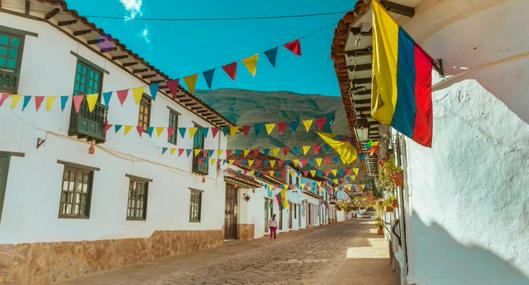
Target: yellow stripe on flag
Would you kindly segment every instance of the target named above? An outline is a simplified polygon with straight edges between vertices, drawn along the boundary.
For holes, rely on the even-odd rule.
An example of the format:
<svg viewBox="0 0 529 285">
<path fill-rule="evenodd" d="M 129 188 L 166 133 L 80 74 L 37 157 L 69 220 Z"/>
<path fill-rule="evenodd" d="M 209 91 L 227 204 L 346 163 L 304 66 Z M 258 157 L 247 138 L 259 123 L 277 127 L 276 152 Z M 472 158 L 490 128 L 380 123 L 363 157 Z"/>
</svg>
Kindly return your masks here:
<svg viewBox="0 0 529 285">
<path fill-rule="evenodd" d="M 86 95 L 86 99 L 88 106 L 89 112 L 93 112 L 94 109 L 98 99 L 99 94 L 97 93 L 93 93 L 95 94 L 90 94 Z"/>
<path fill-rule="evenodd" d="M 133 97 L 137 105 L 139 105 L 141 101 L 144 91 L 144 87 L 138 87 L 136 88 L 132 88 L 132 91 Z"/>
<path fill-rule="evenodd" d="M 373 81 L 371 105 L 371 116 L 381 123 L 386 125 L 390 125 L 394 114 L 397 100 L 397 74 L 398 52 L 398 44 L 399 26 L 377 1 L 372 1 L 373 5 L 373 35 L 372 39 L 373 55 L 372 71 L 373 73 Z"/>
<path fill-rule="evenodd" d="M 46 99 L 46 112 L 52 111 L 51 110 L 53 107 L 54 103 L 56 100 L 58 96 L 47 96 Z"/>
<path fill-rule="evenodd" d="M 253 77 L 255 77 L 256 73 L 256 67 L 259 57 L 259 55 L 257 54 L 255 55 L 242 60 L 241 61 Z"/>
<path fill-rule="evenodd" d="M 189 75 L 191 76 L 184 77 L 184 81 L 188 88 L 191 93 L 193 93 L 195 92 L 195 88 L 198 77 L 198 74 L 193 74 L 195 75 Z"/>
</svg>

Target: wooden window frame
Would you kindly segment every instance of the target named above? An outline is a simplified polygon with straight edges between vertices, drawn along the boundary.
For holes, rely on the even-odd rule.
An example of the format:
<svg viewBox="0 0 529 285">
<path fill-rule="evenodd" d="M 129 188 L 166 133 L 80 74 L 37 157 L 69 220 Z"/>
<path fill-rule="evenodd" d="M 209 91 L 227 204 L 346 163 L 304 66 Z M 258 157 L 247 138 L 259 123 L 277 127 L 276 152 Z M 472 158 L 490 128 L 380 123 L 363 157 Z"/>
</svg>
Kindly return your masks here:
<svg viewBox="0 0 529 285">
<path fill-rule="evenodd" d="M 198 129 L 197 132 L 193 138 L 193 150 L 196 149 L 195 142 L 196 139 L 201 139 L 201 148 L 199 148 L 203 151 L 197 156 L 193 155 L 192 164 L 192 172 L 200 175 L 207 176 L 209 173 L 209 159 L 210 158 L 205 155 L 205 144 L 206 140 L 204 135 L 202 131 L 203 127 L 195 123 L 194 127 Z M 206 170 L 201 170 L 200 168 L 199 159 L 201 154 L 204 159 L 203 163 L 202 167 L 206 168 L 204 169 Z"/>
<path fill-rule="evenodd" d="M 175 145 L 177 145 L 178 139 L 178 124 L 180 113 L 170 108 L 168 108 L 169 110 L 169 122 L 168 127 L 170 128 L 174 128 L 174 132 L 173 132 L 172 136 L 168 136 L 168 143 Z M 172 122 L 174 122 L 174 125 L 172 125 Z M 174 120 L 172 119 L 175 118 Z"/>
<path fill-rule="evenodd" d="M 148 201 L 149 188 L 149 184 L 152 180 L 128 174 L 125 176 L 129 178 L 129 184 L 128 191 L 127 202 L 126 221 L 146 221 L 147 217 Z M 140 196 L 138 193 L 134 193 L 135 195 L 131 194 L 133 189 L 131 187 L 135 183 L 139 183 L 144 184 L 143 191 Z M 142 211 L 142 217 L 137 217 L 134 215 L 130 215 L 131 211 L 134 213 L 137 209 Z M 137 207 L 138 199 L 141 195 L 143 198 L 143 208 Z M 130 207 L 132 201 L 134 207 Z"/>
<path fill-rule="evenodd" d="M 59 209 L 58 218 L 73 219 L 90 219 L 91 200 L 92 196 L 93 186 L 94 171 L 99 170 L 98 168 L 86 166 L 74 163 L 70 163 L 60 160 L 57 162 L 64 165 L 63 174 L 61 181 L 61 193 L 59 203 Z M 85 208 L 84 210 L 85 214 L 70 214 L 64 213 L 63 207 L 65 207 L 69 204 L 74 206 L 78 203 L 73 203 L 74 195 L 80 192 L 75 190 L 78 183 L 77 178 L 78 172 L 88 173 L 87 190 L 86 197 L 86 201 L 84 204 Z M 67 180 L 69 185 L 71 181 L 66 179 L 66 171 L 74 171 L 73 191 L 64 191 L 64 184 Z M 70 192 L 72 196 L 72 203 L 67 203 L 68 196 L 65 197 L 65 192 Z M 80 203 L 80 206 L 84 203 Z M 80 196 L 80 201 L 82 198 Z"/>
<path fill-rule="evenodd" d="M 189 212 L 189 222 L 198 223 L 200 223 L 202 219 L 202 201 L 203 191 L 195 189 L 190 189 L 190 193 Z M 194 210 L 197 206 L 199 210 L 195 211 Z M 198 205 L 197 203 L 196 205 L 197 201 L 198 199 Z"/>
<path fill-rule="evenodd" d="M 138 119 L 138 124 L 136 125 L 143 127 L 144 129 L 145 130 L 150 127 L 151 119 L 151 113 L 152 101 L 151 97 L 144 93 L 141 98 L 139 106 Z M 142 107 L 146 106 L 146 110 L 148 110 L 147 114 L 146 116 L 144 112 L 142 112 Z M 146 117 L 146 122 L 145 122 L 143 117 Z"/>
<path fill-rule="evenodd" d="M 13 75 L 17 78 L 13 89 L 3 88 L 0 84 L 0 92 L 6 92 L 10 93 L 17 94 L 20 81 L 21 67 L 23 59 L 23 55 L 25 47 L 25 35 L 37 36 L 37 34 L 3 26 L 0 26 L 0 33 L 5 34 L 12 37 L 16 37 L 20 39 L 20 44 L 18 48 L 16 61 L 17 60 L 16 66 L 14 70 Z M 11 72 L 5 71 L 7 74 Z"/>
<path fill-rule="evenodd" d="M 80 92 L 82 93 L 77 92 L 75 84 L 76 84 L 77 80 L 77 75 L 79 71 L 79 64 L 83 65 L 89 69 L 90 69 L 95 72 L 99 73 L 100 77 L 99 83 L 99 87 L 97 91 L 98 94 L 102 94 L 104 75 L 105 71 L 93 63 L 83 58 L 78 56 L 77 58 L 75 74 L 74 75 L 74 79 L 73 94 L 76 95 L 88 95 L 83 93 L 92 93 L 90 92 Z M 88 82 L 88 73 L 87 73 L 84 79 L 85 86 Z M 102 96 L 98 96 L 98 101 L 100 101 Z"/>
</svg>

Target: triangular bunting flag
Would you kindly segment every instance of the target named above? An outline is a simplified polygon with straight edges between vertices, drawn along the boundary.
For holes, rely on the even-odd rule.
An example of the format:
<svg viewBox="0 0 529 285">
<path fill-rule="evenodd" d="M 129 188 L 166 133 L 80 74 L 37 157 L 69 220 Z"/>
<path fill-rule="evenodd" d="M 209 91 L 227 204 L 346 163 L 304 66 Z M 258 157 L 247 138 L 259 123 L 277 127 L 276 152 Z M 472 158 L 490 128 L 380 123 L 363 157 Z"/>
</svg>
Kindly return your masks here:
<svg viewBox="0 0 529 285">
<path fill-rule="evenodd" d="M 121 105 L 122 107 L 124 103 L 128 96 L 128 91 L 130 90 L 126 89 L 125 90 L 121 90 L 117 91 L 117 93 L 118 99 Z"/>
<path fill-rule="evenodd" d="M 126 135 L 130 132 L 133 127 L 134 126 L 126 125 L 124 127 L 124 135 Z"/>
<path fill-rule="evenodd" d="M 53 107 L 54 103 L 56 100 L 58 96 L 48 96 L 46 99 L 46 112 L 52 111 L 51 110 Z"/>
<path fill-rule="evenodd" d="M 247 136 L 249 133 L 251 126 L 245 125 L 246 126 L 242 126 L 241 129 L 244 135 Z"/>
<path fill-rule="evenodd" d="M 70 96 L 61 96 L 61 111 L 64 111 L 65 109 Z"/>
<path fill-rule="evenodd" d="M 215 127 L 213 127 L 211 131 L 212 131 L 212 135 L 214 139 L 215 138 L 219 131 L 219 129 Z"/>
<path fill-rule="evenodd" d="M 215 69 L 209 69 L 211 70 L 204 71 L 203 74 L 205 80 L 209 88 L 210 89 L 211 89 L 214 75 Z"/>
<path fill-rule="evenodd" d="M 275 124 L 273 123 L 268 123 L 270 124 L 265 124 L 265 127 L 268 135 L 270 135 L 274 128 L 275 128 Z"/>
<path fill-rule="evenodd" d="M 170 80 L 166 81 L 166 84 L 173 98 L 175 97 L 179 90 L 179 80 L 177 79 L 175 80 Z"/>
<path fill-rule="evenodd" d="M 284 149 L 283 147 L 283 152 L 286 157 L 290 151 L 290 148 L 286 147 Z"/>
<path fill-rule="evenodd" d="M 33 96 L 24 96 L 23 101 L 22 108 L 22 110 L 23 112 L 28 105 L 32 97 Z"/>
<path fill-rule="evenodd" d="M 280 150 L 280 148 L 272 148 L 272 156 L 277 156 L 279 154 Z"/>
<path fill-rule="evenodd" d="M 146 131 L 146 132 L 149 136 L 149 137 L 153 138 L 152 137 L 154 131 L 154 127 L 148 127 Z"/>
<path fill-rule="evenodd" d="M 159 89 L 160 83 L 153 83 L 149 85 L 150 94 L 153 100 L 156 100 L 157 94 Z"/>
<path fill-rule="evenodd" d="M 197 80 L 198 78 L 198 74 L 193 74 L 195 75 L 189 75 L 191 76 L 184 77 L 184 81 L 187 86 L 189 91 L 193 94 L 194 94 Z"/>
<path fill-rule="evenodd" d="M 359 170 L 359 168 L 353 168 L 353 170 L 356 176 L 357 174 L 358 176 Z"/>
<path fill-rule="evenodd" d="M 256 136 L 260 134 L 259 133 L 263 130 L 264 126 L 264 124 L 255 124 L 254 127 L 254 131 Z"/>
<path fill-rule="evenodd" d="M 223 69 L 233 81 L 234 80 L 236 79 L 237 64 L 238 63 L 235 62 L 225 65 L 222 67 Z"/>
<path fill-rule="evenodd" d="M 317 126 L 320 131 L 323 131 L 323 129 L 327 120 L 326 118 L 318 118 L 320 119 L 316 119 L 315 122 Z"/>
<path fill-rule="evenodd" d="M 19 95 L 11 95 L 12 99 L 10 107 L 11 111 L 12 110 L 16 108 L 21 98 L 21 96 Z"/>
<path fill-rule="evenodd" d="M 194 149 L 194 156 L 196 157 L 203 151 L 201 149 Z"/>
<path fill-rule="evenodd" d="M 244 149 L 243 151 L 243 155 L 244 157 L 248 156 L 249 152 L 250 154 L 251 149 Z"/>
<path fill-rule="evenodd" d="M 106 124 L 105 122 L 104 127 L 103 129 L 105 134 L 109 131 L 108 130 L 114 125 L 107 123 Z"/>
<path fill-rule="evenodd" d="M 187 128 L 178 128 L 178 131 L 181 137 L 184 138 L 186 133 Z"/>
<path fill-rule="evenodd" d="M 255 55 L 242 60 L 241 61 L 253 77 L 255 77 L 256 73 L 256 67 L 259 57 L 259 55 L 257 54 Z"/>
<path fill-rule="evenodd" d="M 73 100 L 75 112 L 78 113 L 79 113 L 81 104 L 84 98 L 84 96 L 82 95 L 75 95 L 77 96 L 73 96 Z"/>
<path fill-rule="evenodd" d="M 316 175 L 316 171 L 314 170 L 310 170 L 310 172 L 311 176 L 315 177 Z"/>
<path fill-rule="evenodd" d="M 136 126 L 137 133 L 138 133 L 141 138 L 144 131 L 144 127 L 142 126 Z"/>
<path fill-rule="evenodd" d="M 43 101 L 45 97 L 43 96 L 35 96 L 34 101 L 35 99 L 35 106 L 37 112 L 40 108 Z"/>
<path fill-rule="evenodd" d="M 303 155 L 306 155 L 310 149 L 312 147 L 310 146 L 304 146 L 302 147 L 303 151 Z"/>
<path fill-rule="evenodd" d="M 293 121 L 290 123 L 290 127 L 292 131 L 292 133 L 295 133 L 299 126 L 300 122 L 298 121 Z"/>
<path fill-rule="evenodd" d="M 175 132 L 175 128 L 167 128 L 167 136 L 168 138 L 172 138 L 173 137 Z"/>
<path fill-rule="evenodd" d="M 277 124 L 278 128 L 278 131 L 280 135 L 284 135 L 285 134 L 286 126 L 287 128 L 287 123 L 285 122 L 281 122 Z"/>
<path fill-rule="evenodd" d="M 192 138 L 194 137 L 198 130 L 198 128 L 194 127 L 190 128 L 189 129 L 189 137 Z"/>
<path fill-rule="evenodd" d="M 186 153 L 187 157 L 189 157 L 193 151 L 193 149 L 186 149 Z"/>
<path fill-rule="evenodd" d="M 265 55 L 273 67 L 276 67 L 276 62 L 278 50 L 278 47 L 271 49 L 264 52 Z"/>
<path fill-rule="evenodd" d="M 233 136 L 237 134 L 239 130 L 239 127 L 235 126 L 234 127 L 230 127 L 230 136 Z"/>
<path fill-rule="evenodd" d="M 321 148 L 321 145 L 318 145 L 316 144 L 312 146 L 315 156 L 316 154 L 317 156 Z"/>
<path fill-rule="evenodd" d="M 0 108 L 3 104 L 7 99 L 10 95 L 7 93 L 2 93 L 2 96 L 0 96 Z"/>
<path fill-rule="evenodd" d="M 316 158 L 315 161 L 318 167 L 320 167 L 322 162 L 322 158 Z"/>
<path fill-rule="evenodd" d="M 114 129 L 115 133 L 118 133 L 119 131 L 122 127 L 122 125 L 120 125 L 116 124 L 115 126 L 114 124 Z"/>
<path fill-rule="evenodd" d="M 112 95 L 112 92 L 104 92 L 103 95 L 103 104 L 108 107 L 109 106 Z"/>
<path fill-rule="evenodd" d="M 89 112 L 93 112 L 94 109 L 98 99 L 99 94 L 95 93 L 93 94 L 89 94 L 86 96 L 86 100 L 88 105 Z"/>
<path fill-rule="evenodd" d="M 167 152 L 168 148 L 166 147 L 162 147 L 162 155 L 163 155 Z"/>
<path fill-rule="evenodd" d="M 298 40 L 296 40 L 289 43 L 285 44 L 284 43 L 284 47 L 291 51 L 293 53 L 298 56 L 301 56 L 301 50 L 300 41 Z"/>
<path fill-rule="evenodd" d="M 273 169 L 275 167 L 276 161 L 277 160 L 270 160 L 269 163 L 270 161 L 270 165 Z"/>
<path fill-rule="evenodd" d="M 136 103 L 136 105 L 139 105 L 143 96 L 144 91 L 144 87 L 136 87 L 138 88 L 133 88 L 132 91 L 133 97 Z"/>
<path fill-rule="evenodd" d="M 303 124 L 307 132 L 309 131 L 313 123 L 313 119 L 309 119 L 311 120 L 303 120 Z"/>
</svg>

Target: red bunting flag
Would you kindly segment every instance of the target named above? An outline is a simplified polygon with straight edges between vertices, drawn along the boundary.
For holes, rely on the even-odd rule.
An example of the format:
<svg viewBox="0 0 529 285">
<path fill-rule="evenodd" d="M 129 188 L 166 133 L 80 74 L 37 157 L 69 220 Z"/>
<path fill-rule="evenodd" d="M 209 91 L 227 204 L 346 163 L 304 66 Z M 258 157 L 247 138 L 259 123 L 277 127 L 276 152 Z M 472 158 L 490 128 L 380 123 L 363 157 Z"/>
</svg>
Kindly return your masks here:
<svg viewBox="0 0 529 285">
<path fill-rule="evenodd" d="M 113 126 L 113 124 L 105 123 L 104 126 L 104 130 L 103 128 L 105 135 L 109 129 Z"/>
<path fill-rule="evenodd" d="M 326 157 L 324 160 L 324 165 L 326 165 L 326 166 L 330 164 L 328 163 L 330 163 L 332 158 L 330 157 Z"/>
<path fill-rule="evenodd" d="M 287 156 L 290 150 L 288 147 L 284 147 L 286 148 L 283 148 L 283 152 L 285 156 Z"/>
<path fill-rule="evenodd" d="M 35 103 L 36 111 L 38 111 L 39 110 L 41 105 L 44 100 L 45 97 L 43 96 L 35 96 Z"/>
<path fill-rule="evenodd" d="M 125 90 L 121 90 L 117 91 L 117 95 L 120 103 L 123 107 L 123 104 L 125 101 L 128 95 L 128 91 L 130 90 L 126 89 Z"/>
<path fill-rule="evenodd" d="M 215 127 L 211 129 L 213 137 L 214 139 L 219 131 L 219 129 Z"/>
<path fill-rule="evenodd" d="M 278 162 L 277 163 L 279 168 L 281 168 L 283 166 L 284 162 L 283 160 L 278 160 Z"/>
<path fill-rule="evenodd" d="M 222 67 L 224 71 L 228 74 L 231 79 L 234 80 L 236 79 L 237 63 L 235 62 L 232 63 L 227 65 L 225 65 Z"/>
<path fill-rule="evenodd" d="M 2 106 L 5 101 L 6 101 L 9 96 L 9 94 L 7 93 L 3 93 L 1 97 L 0 98 L 0 107 Z"/>
<path fill-rule="evenodd" d="M 330 169 L 326 169 L 324 172 L 325 176 L 329 176 L 330 172 Z"/>
<path fill-rule="evenodd" d="M 169 80 L 166 82 L 168 89 L 169 87 L 170 92 L 174 98 L 179 90 L 179 80 L 177 79 L 175 80 Z"/>
<path fill-rule="evenodd" d="M 324 127 L 327 120 L 326 118 L 318 118 L 320 119 L 316 119 L 315 122 L 319 130 L 322 131 Z"/>
<path fill-rule="evenodd" d="M 316 144 L 312 146 L 315 156 L 316 154 L 317 156 L 322 147 L 321 145 L 316 145 Z"/>
<path fill-rule="evenodd" d="M 276 125 L 278 126 L 278 131 L 280 135 L 284 135 L 285 133 L 286 127 L 289 125 L 285 122 L 280 122 Z"/>
<path fill-rule="evenodd" d="M 74 108 L 77 114 L 80 110 L 80 106 L 84 98 L 84 96 L 82 95 L 75 95 L 77 96 L 73 96 Z"/>
<path fill-rule="evenodd" d="M 168 128 L 167 130 L 168 134 L 168 138 L 170 138 L 174 135 L 175 129 L 176 128 Z"/>
<path fill-rule="evenodd" d="M 243 134 L 246 136 L 247 136 L 250 130 L 251 126 L 246 125 L 248 126 L 243 126 L 242 129 Z"/>
<path fill-rule="evenodd" d="M 226 150 L 226 158 L 229 158 L 232 153 L 232 150 Z"/>
<path fill-rule="evenodd" d="M 260 152 L 260 149 L 256 148 L 257 149 L 253 149 L 252 152 L 255 157 L 258 157 Z"/>
<path fill-rule="evenodd" d="M 183 152 L 184 154 L 185 149 L 181 148 L 179 148 L 178 151 L 178 155 L 179 157 L 182 156 Z"/>
<path fill-rule="evenodd" d="M 298 56 L 301 56 L 301 48 L 299 40 L 294 40 L 296 41 L 293 41 L 284 45 L 284 47 L 291 51 L 293 53 Z"/>
<path fill-rule="evenodd" d="M 306 176 L 307 177 L 309 173 L 309 172 L 310 171 L 307 170 L 303 171 L 304 176 Z"/>
<path fill-rule="evenodd" d="M 144 127 L 140 126 L 137 126 L 136 129 L 140 137 L 141 137 L 143 132 L 144 132 Z"/>
</svg>

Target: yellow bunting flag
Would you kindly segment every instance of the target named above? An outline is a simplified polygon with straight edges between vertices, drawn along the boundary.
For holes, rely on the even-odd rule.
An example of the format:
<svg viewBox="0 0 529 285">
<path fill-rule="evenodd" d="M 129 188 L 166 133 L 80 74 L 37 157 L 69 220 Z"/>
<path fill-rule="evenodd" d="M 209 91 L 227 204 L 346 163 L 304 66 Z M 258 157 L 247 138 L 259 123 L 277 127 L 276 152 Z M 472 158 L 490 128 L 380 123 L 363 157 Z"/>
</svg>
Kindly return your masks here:
<svg viewBox="0 0 529 285">
<path fill-rule="evenodd" d="M 351 177 L 352 181 L 356 181 L 356 176 L 353 176 Z"/>
<path fill-rule="evenodd" d="M 194 127 L 187 129 L 189 130 L 189 134 L 190 138 L 193 138 L 197 132 L 198 130 L 198 128 Z"/>
<path fill-rule="evenodd" d="M 202 150 L 200 149 L 194 149 L 194 155 L 195 157 L 199 155 L 200 154 Z"/>
<path fill-rule="evenodd" d="M 124 127 L 124 134 L 125 136 L 130 132 L 133 127 L 134 126 L 126 125 Z"/>
<path fill-rule="evenodd" d="M 176 150 L 176 148 L 171 148 L 170 151 L 170 155 L 174 155 L 174 154 Z"/>
<path fill-rule="evenodd" d="M 88 105 L 89 112 L 93 112 L 94 109 L 98 99 L 99 94 L 97 93 L 93 93 L 95 94 L 90 94 L 86 95 L 86 101 Z"/>
<path fill-rule="evenodd" d="M 210 160 L 210 164 L 213 165 L 214 165 L 216 161 L 217 160 L 213 158 L 211 159 Z"/>
<path fill-rule="evenodd" d="M 312 119 L 308 120 L 303 120 L 303 124 L 307 132 L 309 131 L 312 125 L 314 120 Z"/>
<path fill-rule="evenodd" d="M 257 54 L 255 55 L 242 60 L 241 61 L 250 73 L 251 75 L 255 77 L 256 73 L 256 67 L 259 57 L 259 55 Z"/>
<path fill-rule="evenodd" d="M 156 129 L 156 133 L 157 137 L 160 137 L 164 130 L 164 128 L 162 127 L 157 127 Z"/>
<path fill-rule="evenodd" d="M 223 150 L 217 150 L 217 157 L 220 158 L 222 156 Z"/>
<path fill-rule="evenodd" d="M 321 187 L 322 182 L 321 181 L 317 181 L 317 185 Z"/>
<path fill-rule="evenodd" d="M 302 147 L 303 149 L 303 154 L 306 155 L 310 149 L 312 147 L 310 146 L 304 146 Z"/>
<path fill-rule="evenodd" d="M 11 95 L 12 99 L 10 107 L 11 111 L 12 110 L 16 108 L 21 98 L 21 96 L 19 95 Z"/>
<path fill-rule="evenodd" d="M 325 133 L 317 132 L 321 139 L 324 141 L 333 149 L 338 153 L 344 165 L 345 164 L 349 164 L 353 162 L 357 159 L 357 151 L 349 141 L 345 140 L 339 140 L 335 138 L 338 135 Z"/>
<path fill-rule="evenodd" d="M 233 136 L 237 134 L 239 130 L 239 127 L 233 126 L 235 127 L 230 127 L 230 135 Z"/>
<path fill-rule="evenodd" d="M 316 158 L 315 161 L 319 167 L 321 166 L 322 162 L 322 158 Z"/>
<path fill-rule="evenodd" d="M 270 172 L 269 170 L 269 175 L 272 176 L 274 176 L 275 171 L 271 170 Z"/>
<path fill-rule="evenodd" d="M 54 103 L 58 96 L 47 96 L 46 99 L 46 112 L 49 112 L 52 108 L 54 104 Z"/>
<path fill-rule="evenodd" d="M 272 154 L 273 156 L 277 156 L 279 154 L 280 150 L 280 148 L 272 148 Z"/>
<path fill-rule="evenodd" d="M 333 182 L 336 184 L 338 184 L 339 180 L 338 179 L 334 179 Z"/>
<path fill-rule="evenodd" d="M 337 174 L 337 169 L 332 169 L 331 172 L 335 177 Z"/>
<path fill-rule="evenodd" d="M 292 163 L 295 164 L 293 165 L 297 167 L 299 164 L 299 160 L 297 159 L 293 160 L 292 159 Z"/>
<path fill-rule="evenodd" d="M 195 75 L 189 75 L 191 76 L 184 77 L 184 81 L 188 88 L 191 93 L 193 93 L 195 92 L 195 88 L 198 77 L 198 74 L 193 74 Z"/>
<path fill-rule="evenodd" d="M 271 123 L 269 124 L 265 124 L 265 127 L 268 135 L 270 135 L 274 128 L 275 128 L 276 124 L 275 123 Z"/>
<path fill-rule="evenodd" d="M 135 101 L 137 105 L 139 105 L 141 101 L 144 91 L 144 87 L 138 87 L 136 88 L 132 88 L 132 94 Z"/>
<path fill-rule="evenodd" d="M 316 175 L 316 170 L 310 170 L 310 172 L 311 176 L 315 177 Z"/>
<path fill-rule="evenodd" d="M 249 173 L 251 176 L 254 176 L 255 172 L 254 170 L 250 170 Z"/>
<path fill-rule="evenodd" d="M 254 160 L 248 160 L 248 164 L 250 167 L 254 164 Z"/>
<path fill-rule="evenodd" d="M 359 170 L 359 168 L 353 168 L 353 170 L 356 176 L 357 174 L 358 176 Z"/>
<path fill-rule="evenodd" d="M 251 149 L 244 149 L 243 152 L 243 156 L 245 157 L 250 153 Z"/>
<path fill-rule="evenodd" d="M 228 159 L 228 163 L 231 165 L 233 165 L 235 162 L 235 160 L 233 159 L 229 160 Z"/>
<path fill-rule="evenodd" d="M 269 163 L 270 161 L 270 165 L 273 169 L 275 167 L 276 161 L 277 160 L 270 160 Z"/>
</svg>

